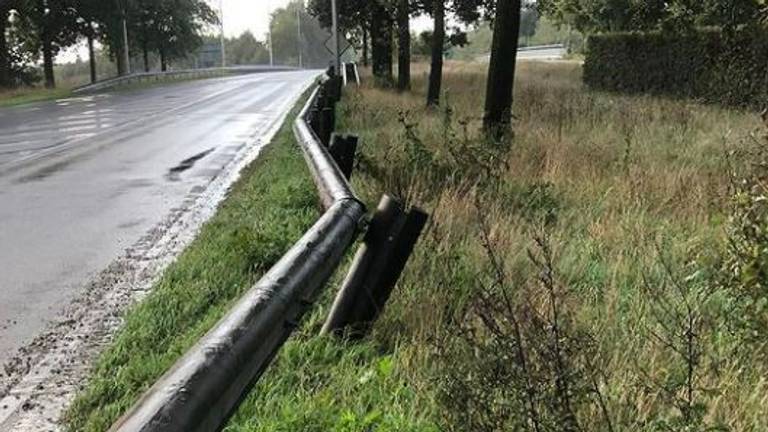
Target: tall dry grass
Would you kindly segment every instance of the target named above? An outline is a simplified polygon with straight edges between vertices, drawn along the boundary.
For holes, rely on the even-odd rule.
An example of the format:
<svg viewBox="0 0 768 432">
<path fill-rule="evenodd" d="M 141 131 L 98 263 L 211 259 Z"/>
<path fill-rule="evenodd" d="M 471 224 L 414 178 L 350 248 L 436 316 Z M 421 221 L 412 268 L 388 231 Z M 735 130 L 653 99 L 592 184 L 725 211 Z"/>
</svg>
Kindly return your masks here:
<svg viewBox="0 0 768 432">
<path fill-rule="evenodd" d="M 447 429 L 462 430 L 472 425 L 447 414 L 458 408 L 443 394 L 448 369 L 488 360 L 458 347 L 463 324 L 478 317 L 467 313 L 495 270 L 488 253 L 489 245 L 503 267 L 504 283 L 520 296 L 531 292 L 541 270 L 528 256 L 537 235 L 545 232 L 553 252 L 553 269 L 574 327 L 594 339 L 593 360 L 600 373 L 595 388 L 610 419 L 609 425 L 594 402 L 578 406 L 577 414 L 580 430 L 704 430 L 714 426 L 736 431 L 768 431 L 768 368 L 759 347 L 746 347 L 728 322 L 729 300 L 727 293 L 707 291 L 727 241 L 725 230 L 731 194 L 729 168 L 741 164 L 728 155 L 746 145 L 762 126 L 758 115 L 679 100 L 623 96 L 589 91 L 581 83 L 579 65 L 568 63 L 526 63 L 520 64 L 514 105 L 514 137 L 502 144 L 486 142 L 480 133 L 485 71 L 479 65 L 454 63 L 445 68 L 443 106 L 436 111 L 425 108 L 426 67 L 416 65 L 413 92 L 399 94 L 365 84 L 358 91 L 348 90 L 340 113 L 344 128 L 361 134 L 361 160 L 356 185 L 372 203 L 385 191 L 429 209 L 433 220 L 373 336 L 377 344 L 397 350 L 398 369 L 422 396 L 420 405 Z M 664 312 L 693 304 L 697 318 L 693 342 L 703 354 L 692 361 L 669 342 L 686 333 Z M 511 403 L 503 390 L 489 397 L 489 406 Z M 452 358 L 439 355 L 445 347 Z M 464 375 L 479 372 L 469 367 Z"/>
</svg>

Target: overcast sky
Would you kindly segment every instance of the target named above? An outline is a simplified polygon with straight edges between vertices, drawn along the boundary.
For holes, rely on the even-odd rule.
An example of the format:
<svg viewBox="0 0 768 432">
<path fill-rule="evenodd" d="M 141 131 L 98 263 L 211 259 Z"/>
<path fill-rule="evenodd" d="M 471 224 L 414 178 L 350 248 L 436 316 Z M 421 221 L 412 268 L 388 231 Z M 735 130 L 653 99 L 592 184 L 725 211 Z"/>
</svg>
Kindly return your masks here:
<svg viewBox="0 0 768 432">
<path fill-rule="evenodd" d="M 290 0 L 223 0 L 224 11 L 225 33 L 229 36 L 237 36 L 249 29 L 258 39 L 263 39 L 268 30 L 269 13 L 275 9 L 287 5 Z M 212 0 L 212 5 L 218 9 L 218 0 Z"/>
</svg>

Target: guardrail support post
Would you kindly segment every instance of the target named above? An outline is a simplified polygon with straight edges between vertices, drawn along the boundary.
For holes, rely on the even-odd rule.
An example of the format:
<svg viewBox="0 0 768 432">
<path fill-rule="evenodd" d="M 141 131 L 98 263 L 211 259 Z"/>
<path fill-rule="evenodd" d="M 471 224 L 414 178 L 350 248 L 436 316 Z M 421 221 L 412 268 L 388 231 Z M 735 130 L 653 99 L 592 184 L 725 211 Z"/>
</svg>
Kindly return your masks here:
<svg viewBox="0 0 768 432">
<path fill-rule="evenodd" d="M 333 133 L 330 140 L 329 151 L 341 171 L 348 180 L 351 179 L 354 166 L 354 160 L 358 145 L 359 139 L 356 135 L 342 135 Z"/>
<path fill-rule="evenodd" d="M 315 132 L 322 143 L 327 148 L 330 144 L 331 136 L 335 127 L 335 109 L 332 105 L 331 107 L 323 107 L 317 112 L 318 118 L 317 124 L 318 128 Z"/>
<path fill-rule="evenodd" d="M 355 257 L 349 272 L 335 300 L 330 313 L 322 329 L 323 334 L 347 335 L 353 338 L 359 338 L 368 332 L 372 323 L 376 320 L 383 310 L 427 221 L 427 214 L 421 210 L 414 208 L 407 214 L 403 211 L 401 203 L 386 194 L 381 200 L 363 242 Z"/>
</svg>

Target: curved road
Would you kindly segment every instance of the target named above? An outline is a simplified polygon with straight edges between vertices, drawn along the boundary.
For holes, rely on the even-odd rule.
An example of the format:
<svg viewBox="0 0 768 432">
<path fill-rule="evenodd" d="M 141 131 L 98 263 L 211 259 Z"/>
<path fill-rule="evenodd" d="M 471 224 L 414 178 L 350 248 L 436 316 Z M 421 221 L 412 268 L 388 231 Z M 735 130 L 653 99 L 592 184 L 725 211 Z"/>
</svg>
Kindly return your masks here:
<svg viewBox="0 0 768 432">
<path fill-rule="evenodd" d="M 0 365 L 44 330 L 69 302 L 84 292 L 86 284 L 139 239 L 203 191 L 244 152 L 258 151 L 260 140 L 285 115 L 318 73 L 309 71 L 264 73 L 188 82 L 147 89 L 94 95 L 0 110 Z"/>
</svg>

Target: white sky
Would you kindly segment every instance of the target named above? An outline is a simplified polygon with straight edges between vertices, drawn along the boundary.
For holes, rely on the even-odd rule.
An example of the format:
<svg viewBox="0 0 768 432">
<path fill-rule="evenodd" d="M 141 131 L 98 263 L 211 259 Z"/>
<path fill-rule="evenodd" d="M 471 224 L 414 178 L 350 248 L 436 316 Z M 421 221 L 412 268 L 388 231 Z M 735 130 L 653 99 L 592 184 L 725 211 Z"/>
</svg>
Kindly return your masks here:
<svg viewBox="0 0 768 432">
<path fill-rule="evenodd" d="M 238 36 L 246 30 L 250 30 L 259 40 L 263 40 L 268 30 L 269 13 L 278 8 L 286 6 L 290 0 L 223 0 L 225 31 L 227 36 L 231 37 Z M 218 0 L 211 0 L 210 2 L 214 7 L 218 9 Z"/>
</svg>

